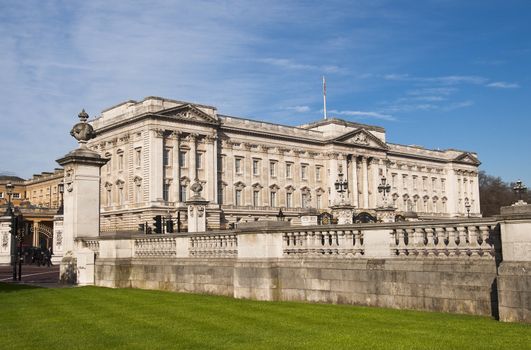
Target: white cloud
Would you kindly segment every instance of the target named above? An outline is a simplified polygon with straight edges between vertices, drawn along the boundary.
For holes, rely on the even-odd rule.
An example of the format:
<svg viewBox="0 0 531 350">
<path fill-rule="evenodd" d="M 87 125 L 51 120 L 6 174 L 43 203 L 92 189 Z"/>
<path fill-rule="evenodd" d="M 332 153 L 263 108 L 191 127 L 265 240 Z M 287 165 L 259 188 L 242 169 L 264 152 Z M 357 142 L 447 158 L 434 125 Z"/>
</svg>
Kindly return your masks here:
<svg viewBox="0 0 531 350">
<path fill-rule="evenodd" d="M 294 111 L 298 113 L 306 113 L 311 111 L 311 108 L 308 106 L 292 106 L 294 107 L 290 107 L 286 108 L 287 110 Z"/>
<path fill-rule="evenodd" d="M 331 110 L 327 113 L 331 116 L 335 114 L 335 115 L 348 116 L 358 117 L 361 119 L 365 119 L 369 118 L 390 121 L 395 121 L 396 119 L 395 117 L 389 114 L 385 114 L 377 112 L 369 111 L 364 111 L 342 110 L 343 111 L 335 110 Z"/>
<path fill-rule="evenodd" d="M 341 67 L 334 65 L 319 65 L 300 63 L 290 59 L 280 58 L 266 58 L 257 60 L 260 62 L 290 70 L 312 70 L 319 71 L 327 73 L 334 73 L 342 71 Z"/>
<path fill-rule="evenodd" d="M 486 85 L 488 87 L 498 88 L 505 89 L 510 89 L 519 88 L 520 86 L 520 85 L 516 83 L 512 83 L 500 81 L 496 82 L 493 82 Z"/>
<path fill-rule="evenodd" d="M 469 84 L 482 84 L 488 81 L 488 79 L 480 76 L 456 75 L 443 76 L 433 77 L 418 77 L 412 76 L 408 74 L 390 74 L 382 76 L 385 80 L 404 81 L 418 82 L 425 83 L 433 83 L 446 85 Z"/>
</svg>

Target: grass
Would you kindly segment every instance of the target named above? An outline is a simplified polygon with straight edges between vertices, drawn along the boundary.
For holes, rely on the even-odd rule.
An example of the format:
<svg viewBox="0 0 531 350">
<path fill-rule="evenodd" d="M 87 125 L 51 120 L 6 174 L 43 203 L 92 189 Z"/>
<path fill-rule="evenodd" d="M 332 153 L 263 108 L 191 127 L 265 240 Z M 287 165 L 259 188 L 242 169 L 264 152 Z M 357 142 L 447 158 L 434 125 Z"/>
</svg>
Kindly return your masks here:
<svg viewBox="0 0 531 350">
<path fill-rule="evenodd" d="M 522 324 L 508 324 L 481 317 L 349 306 L 280 302 L 260 302 L 212 296 L 128 289 L 111 289 L 91 287 L 54 289 L 35 288 L 0 283 L 0 348 L 5 349 L 111 349 L 369 349 L 531 349 L 531 326 Z"/>
</svg>

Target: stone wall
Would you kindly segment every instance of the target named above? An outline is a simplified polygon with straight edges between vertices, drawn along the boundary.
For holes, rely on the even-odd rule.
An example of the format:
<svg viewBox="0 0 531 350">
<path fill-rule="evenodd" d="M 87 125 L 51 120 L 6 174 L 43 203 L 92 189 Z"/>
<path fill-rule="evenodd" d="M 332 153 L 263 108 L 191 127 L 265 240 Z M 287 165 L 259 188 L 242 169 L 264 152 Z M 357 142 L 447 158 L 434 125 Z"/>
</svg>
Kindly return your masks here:
<svg viewBox="0 0 531 350">
<path fill-rule="evenodd" d="M 503 262 L 499 268 L 498 284 L 499 306 L 499 317 L 501 321 L 510 322 L 531 322 L 531 262 Z"/>
<path fill-rule="evenodd" d="M 274 301 L 298 301 L 347 304 L 471 314 L 489 316 L 495 314 L 497 299 L 495 291 L 496 269 L 494 261 L 472 260 L 450 261 L 395 259 L 360 259 L 349 261 L 314 259 L 190 259 L 98 259 L 96 265 L 96 285 L 110 287 L 127 287 L 185 292 L 214 294 L 239 298 Z"/>
</svg>

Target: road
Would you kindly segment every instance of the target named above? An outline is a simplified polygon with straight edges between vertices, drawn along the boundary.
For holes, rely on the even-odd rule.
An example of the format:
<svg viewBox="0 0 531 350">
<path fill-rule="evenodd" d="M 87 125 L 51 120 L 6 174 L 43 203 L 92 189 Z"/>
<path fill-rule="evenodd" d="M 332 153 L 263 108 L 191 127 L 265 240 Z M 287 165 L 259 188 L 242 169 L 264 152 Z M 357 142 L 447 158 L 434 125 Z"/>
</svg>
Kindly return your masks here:
<svg viewBox="0 0 531 350">
<path fill-rule="evenodd" d="M 35 265 L 22 265 L 22 276 L 21 283 L 27 284 L 31 284 L 50 287 L 58 285 L 59 281 L 59 266 L 55 265 L 50 267 L 39 267 Z M 5 283 L 12 282 L 12 266 L 0 266 L 0 282 Z"/>
</svg>

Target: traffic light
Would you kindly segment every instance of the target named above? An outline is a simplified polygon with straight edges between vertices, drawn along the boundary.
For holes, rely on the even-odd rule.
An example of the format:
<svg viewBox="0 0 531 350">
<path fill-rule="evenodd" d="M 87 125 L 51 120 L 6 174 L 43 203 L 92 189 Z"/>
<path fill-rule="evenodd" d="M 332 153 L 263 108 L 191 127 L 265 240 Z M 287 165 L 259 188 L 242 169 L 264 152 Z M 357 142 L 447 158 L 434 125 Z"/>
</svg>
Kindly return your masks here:
<svg viewBox="0 0 531 350">
<path fill-rule="evenodd" d="M 174 223 L 172 219 L 167 219 L 166 224 L 166 233 L 173 233 L 174 227 L 173 228 L 174 224 Z"/>
<path fill-rule="evenodd" d="M 154 222 L 153 227 L 154 225 L 154 232 L 158 234 L 161 234 L 162 232 L 162 216 L 160 215 L 156 215 L 158 216 L 153 217 Z"/>
</svg>

